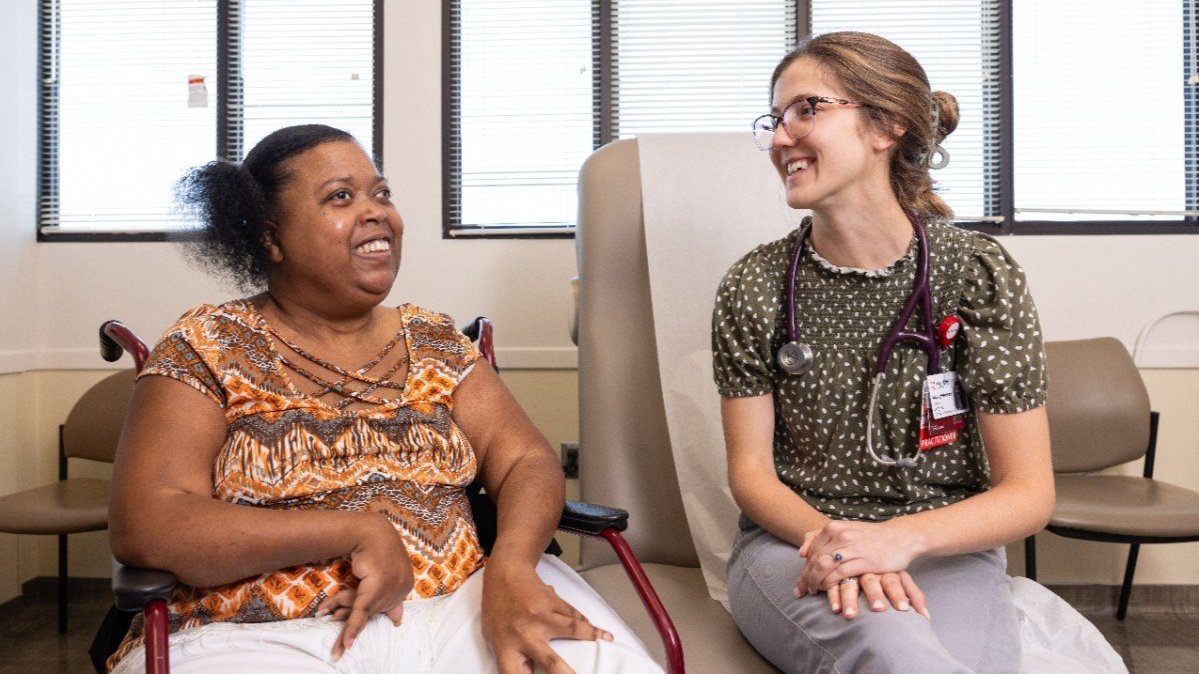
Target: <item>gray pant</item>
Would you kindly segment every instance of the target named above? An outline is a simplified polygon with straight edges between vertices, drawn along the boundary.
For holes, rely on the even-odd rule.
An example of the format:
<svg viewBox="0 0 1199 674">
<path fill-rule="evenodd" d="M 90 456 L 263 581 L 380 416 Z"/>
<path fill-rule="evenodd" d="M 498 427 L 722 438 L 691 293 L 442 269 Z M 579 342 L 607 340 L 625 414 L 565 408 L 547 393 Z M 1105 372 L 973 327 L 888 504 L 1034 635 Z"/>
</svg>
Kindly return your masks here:
<svg viewBox="0 0 1199 674">
<path fill-rule="evenodd" d="M 863 672 L 876 673 L 1018 673 L 1021 655 L 1017 618 L 1006 573 L 1006 561 L 1003 549 L 944 558 L 920 558 L 907 570 L 926 596 L 932 621 L 912 611 L 871 612 L 864 598 L 859 599 L 859 615 L 850 621 L 830 611 L 824 593 L 796 599 L 792 593 L 805 562 L 792 547 L 742 517 L 728 566 L 728 588 L 733 617 L 747 640 L 765 657 L 784 672 L 810 674 Z"/>
</svg>

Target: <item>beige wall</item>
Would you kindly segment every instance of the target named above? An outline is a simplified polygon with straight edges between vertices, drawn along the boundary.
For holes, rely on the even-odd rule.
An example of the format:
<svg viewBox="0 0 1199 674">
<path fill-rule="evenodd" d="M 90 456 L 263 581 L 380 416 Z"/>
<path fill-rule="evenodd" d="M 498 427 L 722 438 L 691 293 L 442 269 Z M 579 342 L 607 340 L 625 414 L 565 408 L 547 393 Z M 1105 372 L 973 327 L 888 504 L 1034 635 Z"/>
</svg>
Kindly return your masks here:
<svg viewBox="0 0 1199 674">
<path fill-rule="evenodd" d="M 0 132 L 7 159 L 0 163 L 0 268 L 8 272 L 0 290 L 0 421 L 0 494 L 54 479 L 54 430 L 71 402 L 108 367 L 96 358 L 95 329 L 101 320 L 121 316 L 148 339 L 158 334 L 189 305 L 226 300 L 234 292 L 190 269 L 170 244 L 37 243 L 34 238 L 36 183 L 36 0 L 0 2 L 0 89 L 7 95 L 0 109 Z M 407 224 L 404 265 L 392 301 L 415 301 L 463 319 L 484 313 L 498 320 L 501 363 L 509 368 L 504 377 L 554 444 L 574 437 L 577 424 L 575 354 L 566 332 L 569 309 L 568 279 L 575 273 L 575 251 L 571 240 L 497 240 L 449 241 L 441 239 L 440 3 L 387 0 L 385 14 L 385 165 Z M 1146 323 L 1167 310 L 1199 308 L 1199 285 L 1193 281 L 1199 258 L 1199 236 L 1011 237 L 1002 240 L 1026 266 L 1050 340 L 1114 334 L 1130 346 Z M 1164 323 L 1147 355 L 1158 363 L 1186 369 L 1146 371 L 1155 406 L 1163 411 L 1161 474 L 1199 490 L 1199 458 L 1192 450 L 1199 427 L 1194 401 L 1199 399 L 1199 350 L 1194 318 Z M 1044 542 L 1042 572 L 1046 580 L 1068 582 L 1117 582 L 1121 551 L 1112 546 L 1050 540 Z M 53 543 L 0 535 L 0 602 L 14 595 L 21 580 L 54 572 Z M 1199 552 L 1193 544 L 1147 548 L 1139 577 L 1145 583 L 1199 583 Z M 86 576 L 107 574 L 103 535 L 79 537 L 72 571 Z"/>
</svg>

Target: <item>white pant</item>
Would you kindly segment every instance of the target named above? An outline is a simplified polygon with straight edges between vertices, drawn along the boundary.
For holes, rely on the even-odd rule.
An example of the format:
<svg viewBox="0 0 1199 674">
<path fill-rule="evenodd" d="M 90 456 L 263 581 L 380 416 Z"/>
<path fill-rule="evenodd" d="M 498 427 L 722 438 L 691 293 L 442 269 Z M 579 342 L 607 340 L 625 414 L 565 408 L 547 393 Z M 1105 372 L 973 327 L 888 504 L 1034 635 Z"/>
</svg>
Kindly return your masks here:
<svg viewBox="0 0 1199 674">
<path fill-rule="evenodd" d="M 172 674 L 253 672 L 257 674 L 285 673 L 290 674 L 494 674 L 498 669 L 481 631 L 481 603 L 485 566 L 449 596 L 405 602 L 402 626 L 396 627 L 384 614 L 373 618 L 337 664 L 331 661 L 332 646 L 345 624 L 330 617 L 249 624 L 217 623 L 173 634 L 170 639 L 170 662 Z M 662 670 L 649 656 L 643 645 L 606 603 L 579 575 L 555 557 L 544 555 L 536 570 L 542 580 L 553 587 L 558 595 L 583 613 L 594 624 L 614 634 L 615 642 L 554 639 L 550 646 L 579 674 L 661 674 Z M 113 674 L 139 674 L 144 672 L 144 649 L 138 648 L 129 653 L 115 668 Z"/>
</svg>

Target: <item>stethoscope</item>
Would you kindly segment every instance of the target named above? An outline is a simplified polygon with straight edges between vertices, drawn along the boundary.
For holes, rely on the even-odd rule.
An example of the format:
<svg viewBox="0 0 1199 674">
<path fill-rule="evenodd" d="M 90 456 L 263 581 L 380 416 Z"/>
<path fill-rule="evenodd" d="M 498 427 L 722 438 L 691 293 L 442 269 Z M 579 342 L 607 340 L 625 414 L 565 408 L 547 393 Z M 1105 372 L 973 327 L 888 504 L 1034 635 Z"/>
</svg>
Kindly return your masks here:
<svg viewBox="0 0 1199 674">
<path fill-rule="evenodd" d="M 961 320 L 951 315 L 942 320 L 938 328 L 933 330 L 929 251 L 925 229 L 912 212 L 905 211 L 915 230 L 918 250 L 918 267 L 914 287 L 899 317 L 881 346 L 875 369 L 867 417 L 866 440 L 867 450 L 874 461 L 882 465 L 915 468 L 920 455 L 919 447 L 912 456 L 882 457 L 873 449 L 873 425 L 879 389 L 890 357 L 895 347 L 903 341 L 913 341 L 927 353 L 929 373 L 940 373 L 940 348 L 947 347 L 960 332 Z M 802 375 L 813 369 L 814 353 L 810 346 L 799 342 L 796 309 L 796 281 L 800 262 L 806 250 L 811 226 L 802 231 L 793 250 L 788 271 L 786 311 L 787 325 L 787 342 L 776 351 L 776 363 L 788 375 Z M 923 332 L 910 332 L 906 327 L 918 305 L 921 310 Z"/>
</svg>

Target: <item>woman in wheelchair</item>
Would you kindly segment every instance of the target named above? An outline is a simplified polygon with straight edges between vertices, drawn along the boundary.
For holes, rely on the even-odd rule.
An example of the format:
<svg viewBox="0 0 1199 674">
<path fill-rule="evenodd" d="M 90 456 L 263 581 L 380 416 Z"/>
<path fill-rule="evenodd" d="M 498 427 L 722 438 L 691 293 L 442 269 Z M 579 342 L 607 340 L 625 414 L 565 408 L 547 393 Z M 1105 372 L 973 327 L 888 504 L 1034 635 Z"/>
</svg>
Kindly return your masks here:
<svg viewBox="0 0 1199 674">
<path fill-rule="evenodd" d="M 786 672 L 1015 672 L 1020 668 L 1020 642 L 1002 546 L 1043 528 L 1053 505 L 1043 352 L 1037 315 L 1021 269 L 992 237 L 952 227 L 952 211 L 933 191 L 929 170 L 949 159 L 940 144 L 958 123 L 958 107 L 952 95 L 931 91 L 925 72 L 910 54 L 881 37 L 859 33 L 831 33 L 811 39 L 782 60 L 771 78 L 772 111 L 755 122 L 756 139 L 781 176 L 788 205 L 812 211 L 794 233 L 749 252 L 729 270 L 718 291 L 713 321 L 714 373 L 721 396 L 731 490 L 743 513 L 727 570 L 732 614 L 746 637 L 766 657 Z"/>
<path fill-rule="evenodd" d="M 184 585 L 169 604 L 170 655 L 174 672 L 550 672 L 661 671 L 621 621 L 581 579 L 556 558 L 542 556 L 563 508 L 563 475 L 554 453 L 489 366 L 447 316 L 409 304 L 383 307 L 398 272 L 403 228 L 386 180 L 351 135 L 324 125 L 282 128 L 263 139 L 239 165 L 218 161 L 193 170 L 180 184 L 180 199 L 203 223 L 197 257 L 244 288 L 265 289 L 252 297 L 191 309 L 163 335 L 140 374 L 116 462 L 111 518 L 113 552 L 122 563 L 172 571 Z M 477 475 L 498 507 L 498 539 L 485 559 L 464 489 Z M 109 663 L 119 672 L 142 671 L 141 634 L 137 622 Z"/>
</svg>

